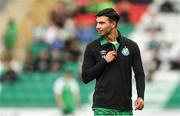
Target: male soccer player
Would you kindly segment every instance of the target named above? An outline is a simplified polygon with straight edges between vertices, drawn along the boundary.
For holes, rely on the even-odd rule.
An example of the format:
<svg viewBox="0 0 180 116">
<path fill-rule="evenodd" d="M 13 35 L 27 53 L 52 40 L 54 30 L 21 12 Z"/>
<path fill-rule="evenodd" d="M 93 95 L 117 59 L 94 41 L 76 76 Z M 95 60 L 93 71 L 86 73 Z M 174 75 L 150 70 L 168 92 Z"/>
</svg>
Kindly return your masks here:
<svg viewBox="0 0 180 116">
<path fill-rule="evenodd" d="M 87 83 L 95 79 L 96 79 L 96 83 L 95 90 L 93 97 L 93 110 L 95 116 L 104 115 L 102 116 L 109 115 L 119 116 L 124 115 L 133 115 L 132 108 L 132 67 L 135 74 L 136 85 L 137 91 L 137 99 L 135 102 L 135 109 L 142 110 L 144 106 L 145 77 L 141 59 L 140 51 L 138 45 L 133 41 L 121 35 L 117 29 L 117 25 L 119 20 L 119 16 L 117 12 L 112 8 L 107 8 L 102 10 L 96 14 L 96 27 L 98 34 L 100 38 L 90 43 L 86 47 L 82 68 L 82 79 L 84 83 Z"/>
</svg>

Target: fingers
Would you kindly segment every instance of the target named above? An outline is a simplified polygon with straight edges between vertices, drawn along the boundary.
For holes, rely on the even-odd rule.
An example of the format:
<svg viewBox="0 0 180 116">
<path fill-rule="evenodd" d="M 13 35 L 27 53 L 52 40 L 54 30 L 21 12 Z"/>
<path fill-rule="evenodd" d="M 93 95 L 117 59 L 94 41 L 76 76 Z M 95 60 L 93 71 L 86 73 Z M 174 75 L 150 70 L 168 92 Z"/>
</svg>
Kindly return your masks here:
<svg viewBox="0 0 180 116">
<path fill-rule="evenodd" d="M 143 108 L 143 104 L 141 103 L 139 103 L 137 102 L 135 110 L 142 110 Z"/>
<path fill-rule="evenodd" d="M 112 55 L 116 57 L 117 56 L 117 52 L 113 52 Z"/>
<path fill-rule="evenodd" d="M 109 51 L 108 53 L 113 54 L 111 53 L 116 53 L 116 51 Z"/>
<path fill-rule="evenodd" d="M 143 105 L 137 105 L 135 109 L 136 110 L 142 110 L 143 109 Z"/>
<path fill-rule="evenodd" d="M 142 110 L 144 107 L 144 101 L 141 99 L 137 99 L 135 103 L 135 110 Z"/>
<path fill-rule="evenodd" d="M 117 52 L 115 51 L 111 51 L 107 53 L 110 55 L 117 56 Z"/>
<path fill-rule="evenodd" d="M 117 54 L 118 53 L 114 51 L 110 51 L 106 54 L 105 58 L 108 63 L 112 61 L 116 58 Z"/>
<path fill-rule="evenodd" d="M 106 54 L 108 54 L 116 56 L 117 54 L 117 52 L 115 51 L 110 51 Z"/>
</svg>

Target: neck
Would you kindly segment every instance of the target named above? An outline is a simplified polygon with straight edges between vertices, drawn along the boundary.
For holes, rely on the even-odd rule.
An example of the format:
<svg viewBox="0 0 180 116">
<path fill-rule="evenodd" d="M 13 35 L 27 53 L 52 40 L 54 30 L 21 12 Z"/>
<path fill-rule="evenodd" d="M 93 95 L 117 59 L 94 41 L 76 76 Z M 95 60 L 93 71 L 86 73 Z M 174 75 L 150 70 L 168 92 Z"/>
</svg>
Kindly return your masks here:
<svg viewBox="0 0 180 116">
<path fill-rule="evenodd" d="M 118 33 L 117 29 L 115 29 L 113 30 L 104 37 L 106 37 L 108 41 L 112 42 L 116 41 L 117 37 L 118 37 Z"/>
</svg>

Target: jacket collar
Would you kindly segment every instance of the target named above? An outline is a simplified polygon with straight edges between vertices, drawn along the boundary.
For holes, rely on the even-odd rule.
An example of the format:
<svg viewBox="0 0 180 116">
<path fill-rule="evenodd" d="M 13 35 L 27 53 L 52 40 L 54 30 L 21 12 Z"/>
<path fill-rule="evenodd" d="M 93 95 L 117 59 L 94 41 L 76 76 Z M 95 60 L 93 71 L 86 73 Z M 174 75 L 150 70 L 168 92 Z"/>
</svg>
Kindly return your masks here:
<svg viewBox="0 0 180 116">
<path fill-rule="evenodd" d="M 100 36 L 100 44 L 101 46 L 105 46 L 111 43 L 109 42 L 108 41 L 103 35 L 101 38 Z M 120 32 L 118 31 L 117 43 L 118 42 L 120 45 L 121 41 L 122 41 Z"/>
</svg>

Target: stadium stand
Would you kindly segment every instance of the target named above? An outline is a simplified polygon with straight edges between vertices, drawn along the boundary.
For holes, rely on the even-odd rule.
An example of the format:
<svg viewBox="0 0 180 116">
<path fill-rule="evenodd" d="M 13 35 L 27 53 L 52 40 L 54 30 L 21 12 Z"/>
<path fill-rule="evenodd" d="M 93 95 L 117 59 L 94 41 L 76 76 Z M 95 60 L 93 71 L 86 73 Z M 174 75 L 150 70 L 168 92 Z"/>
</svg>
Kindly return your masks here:
<svg viewBox="0 0 180 116">
<path fill-rule="evenodd" d="M 4 51 L 2 39 L 9 17 L 13 17 L 17 23 L 19 32 L 18 41 L 15 50 L 14 58 L 18 63 L 19 65 L 11 68 L 17 70 L 19 80 L 12 83 L 8 83 L 0 82 L 0 108 L 20 108 L 24 107 L 29 108 L 57 108 L 57 104 L 54 97 L 53 89 L 53 85 L 56 79 L 63 75 L 65 69 L 70 69 L 77 81 L 80 87 L 80 97 L 83 106 L 88 104 L 89 112 L 93 90 L 96 82 L 94 81 L 86 85 L 82 83 L 80 75 L 80 68 L 83 58 L 82 54 L 87 43 L 98 38 L 95 28 L 95 13 L 103 8 L 110 7 L 114 7 L 119 13 L 121 17 L 118 28 L 122 34 L 137 42 L 140 47 L 142 54 L 143 63 L 146 73 L 145 111 L 152 110 L 156 111 L 161 110 L 180 109 L 180 92 L 179 79 L 180 75 L 179 70 L 180 64 L 179 60 L 180 48 L 180 34 L 178 29 L 180 24 L 180 16 L 177 5 L 174 12 L 161 12 L 160 8 L 164 1 L 165 0 L 131 0 L 131 2 L 122 0 L 114 0 L 110 1 L 106 0 L 97 0 L 98 4 L 89 0 L 79 0 L 70 7 L 69 7 L 75 0 L 30 0 L 26 1 L 18 0 L 12 0 L 3 5 L 3 9 L 0 13 L 0 21 L 2 22 L 0 25 L 0 44 L 2 44 L 2 48 L 0 48 L 0 75 L 6 68 L 4 65 Z M 48 54 L 47 60 L 52 61 L 52 50 L 58 50 L 63 64 L 61 70 L 41 72 L 34 69 L 34 61 L 39 57 L 43 50 L 47 50 Z M 52 16 L 52 12 L 59 9 L 64 10 L 63 16 Z M 58 24 L 62 22 L 56 22 L 56 18 L 65 19 L 63 25 Z M 136 90 L 134 85 L 133 88 L 133 101 L 136 97 Z M 179 0 L 173 0 L 172 4 L 180 4 Z M 88 109 L 84 109 L 85 112 Z M 148 115 L 145 112 L 144 115 Z M 134 80 L 133 83 L 135 85 Z"/>
</svg>

